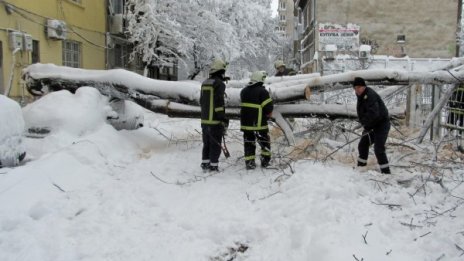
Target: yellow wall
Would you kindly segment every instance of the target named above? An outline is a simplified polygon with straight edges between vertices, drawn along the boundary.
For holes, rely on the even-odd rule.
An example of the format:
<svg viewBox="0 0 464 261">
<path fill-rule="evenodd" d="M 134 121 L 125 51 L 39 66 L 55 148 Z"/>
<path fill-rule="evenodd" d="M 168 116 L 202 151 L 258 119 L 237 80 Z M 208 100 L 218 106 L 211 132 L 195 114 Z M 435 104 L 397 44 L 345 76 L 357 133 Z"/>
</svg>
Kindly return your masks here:
<svg viewBox="0 0 464 261">
<path fill-rule="evenodd" d="M 8 29 L 12 29 L 32 35 L 33 39 L 39 41 L 40 55 L 40 63 L 52 63 L 58 65 L 63 65 L 62 60 L 62 41 L 58 40 L 48 39 L 44 29 L 47 22 L 47 18 L 62 20 L 66 22 L 68 29 L 67 39 L 79 42 L 81 43 L 81 67 L 88 69 L 105 69 L 105 51 L 106 13 L 106 0 L 81 0 L 81 5 L 69 0 L 6 0 L 0 2 L 0 41 L 2 42 L 3 60 L 2 74 L 0 77 L 0 90 L 2 94 L 7 87 L 11 73 L 12 60 L 12 51 L 9 44 Z M 10 95 L 12 97 L 17 97 L 21 96 L 23 90 L 19 80 L 21 71 L 31 63 L 31 53 L 24 51 L 20 51 L 15 55 L 16 59 L 14 74 L 14 79 Z M 15 10 L 9 15 L 3 6 L 8 3 L 12 5 Z"/>
</svg>

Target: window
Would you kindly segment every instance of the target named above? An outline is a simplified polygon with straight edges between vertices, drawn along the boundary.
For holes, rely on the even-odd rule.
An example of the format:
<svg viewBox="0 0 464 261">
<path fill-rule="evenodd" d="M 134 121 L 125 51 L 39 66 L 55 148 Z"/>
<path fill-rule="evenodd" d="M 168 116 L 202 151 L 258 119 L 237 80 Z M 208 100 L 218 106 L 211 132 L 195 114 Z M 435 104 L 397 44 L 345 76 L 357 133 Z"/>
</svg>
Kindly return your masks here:
<svg viewBox="0 0 464 261">
<path fill-rule="evenodd" d="M 315 17 L 315 13 L 316 5 L 315 0 L 312 0 L 311 3 L 311 16 L 309 22 L 310 20 L 311 24 L 314 24 Z"/>
<path fill-rule="evenodd" d="M 79 42 L 68 40 L 64 41 L 63 42 L 63 58 L 62 56 L 63 61 L 63 65 L 66 66 L 70 67 L 79 68 L 81 67 L 81 45 Z"/>
<path fill-rule="evenodd" d="M 285 21 L 286 19 L 285 15 L 280 15 L 280 19 L 281 21 Z"/>
<path fill-rule="evenodd" d="M 125 0 L 110 0 L 115 15 L 116 14 L 123 14 L 124 12 L 124 8 Z"/>
<path fill-rule="evenodd" d="M 286 4 L 284 0 L 281 0 L 280 3 L 280 9 L 281 9 L 285 10 L 286 8 Z"/>
<path fill-rule="evenodd" d="M 127 67 L 129 60 L 129 55 L 130 51 L 128 45 L 116 44 L 114 48 L 114 66 L 117 68 L 127 68 Z"/>
<path fill-rule="evenodd" d="M 397 35 L 397 43 L 401 44 L 406 42 L 406 36 L 404 35 Z"/>
<path fill-rule="evenodd" d="M 35 40 L 33 40 L 32 45 L 33 43 L 31 57 L 31 62 L 32 64 L 39 63 L 40 61 L 40 56 L 39 41 Z"/>
<path fill-rule="evenodd" d="M 303 18 L 304 25 L 304 29 L 308 28 L 309 25 L 308 20 L 308 15 L 309 7 L 308 5 L 304 7 L 303 14 L 302 18 Z"/>
</svg>

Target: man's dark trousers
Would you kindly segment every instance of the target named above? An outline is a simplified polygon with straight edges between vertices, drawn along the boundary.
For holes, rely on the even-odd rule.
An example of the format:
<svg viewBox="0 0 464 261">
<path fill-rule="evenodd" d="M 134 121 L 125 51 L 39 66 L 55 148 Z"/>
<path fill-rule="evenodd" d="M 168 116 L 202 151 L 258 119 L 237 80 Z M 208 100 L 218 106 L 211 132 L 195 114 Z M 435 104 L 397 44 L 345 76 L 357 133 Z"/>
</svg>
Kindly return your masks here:
<svg viewBox="0 0 464 261">
<path fill-rule="evenodd" d="M 202 133 L 204 146 L 202 152 L 202 160 L 209 160 L 212 166 L 217 166 L 218 162 L 221 152 L 221 145 L 224 129 L 223 125 L 220 124 L 216 125 L 202 125 Z"/>
<path fill-rule="evenodd" d="M 385 144 L 387 140 L 391 122 L 387 121 L 382 124 L 377 125 L 375 129 L 364 131 L 358 146 L 359 157 L 358 160 L 358 166 L 366 166 L 369 152 L 369 147 L 374 143 L 374 152 L 376 156 L 379 165 L 382 173 L 390 172 L 388 159 L 386 155 L 385 148 Z"/>
<path fill-rule="evenodd" d="M 244 143 L 245 159 L 254 161 L 254 159 L 250 159 L 255 156 L 256 146 L 256 139 L 261 148 L 261 165 L 267 166 L 271 158 L 271 151 L 269 131 L 267 130 L 253 131 L 243 131 L 244 139 Z"/>
</svg>

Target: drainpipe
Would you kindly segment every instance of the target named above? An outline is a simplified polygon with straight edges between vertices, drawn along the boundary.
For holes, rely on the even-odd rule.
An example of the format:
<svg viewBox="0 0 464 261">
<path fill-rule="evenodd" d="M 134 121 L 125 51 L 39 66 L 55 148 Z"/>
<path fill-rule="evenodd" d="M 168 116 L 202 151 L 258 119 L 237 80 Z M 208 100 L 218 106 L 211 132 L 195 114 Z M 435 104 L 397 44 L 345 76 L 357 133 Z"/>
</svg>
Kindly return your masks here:
<svg viewBox="0 0 464 261">
<path fill-rule="evenodd" d="M 462 16 L 463 0 L 459 0 L 458 3 L 458 7 L 457 26 L 458 32 L 457 32 L 460 36 L 460 40 L 461 41 L 457 42 L 456 51 L 456 57 L 459 57 L 460 55 L 460 47 L 464 42 L 464 37 L 462 34 L 463 30 L 462 25 Z"/>
<path fill-rule="evenodd" d="M 12 53 L 12 59 L 10 75 L 8 87 L 5 91 L 4 95 L 8 97 L 11 90 L 14 76 L 14 72 L 15 66 L 16 61 L 15 56 L 18 51 L 20 51 L 20 48 L 16 48 Z"/>
</svg>

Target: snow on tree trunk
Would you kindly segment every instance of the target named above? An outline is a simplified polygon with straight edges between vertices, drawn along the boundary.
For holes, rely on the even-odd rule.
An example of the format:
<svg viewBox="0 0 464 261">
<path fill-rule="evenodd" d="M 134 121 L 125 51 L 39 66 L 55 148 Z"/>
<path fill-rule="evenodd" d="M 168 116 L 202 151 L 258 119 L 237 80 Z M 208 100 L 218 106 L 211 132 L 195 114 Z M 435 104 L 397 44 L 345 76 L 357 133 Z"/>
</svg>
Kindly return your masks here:
<svg viewBox="0 0 464 261">
<path fill-rule="evenodd" d="M 93 86 L 105 95 L 121 99 L 133 100 L 150 110 L 178 117 L 198 117 L 199 110 L 200 82 L 186 81 L 174 82 L 149 79 L 134 73 L 120 69 L 103 71 L 79 69 L 52 65 L 34 64 L 24 69 L 23 74 L 28 90 L 35 95 L 42 95 L 50 91 L 65 89 L 74 92 L 81 86 Z M 342 117 L 349 118 L 356 117 L 355 109 L 351 106 L 332 104 L 328 105 L 300 104 L 280 104 L 284 102 L 303 100 L 307 98 L 308 88 L 313 92 L 326 91 L 342 88 L 350 88 L 353 77 L 361 74 L 368 77 L 372 81 L 376 79 L 366 71 L 361 71 L 332 76 L 323 76 L 311 75 L 307 77 L 302 75 L 283 77 L 270 77 L 267 86 L 275 103 L 284 117 L 308 117 L 312 116 L 337 118 Z M 238 108 L 240 104 L 240 88 L 226 88 L 226 108 Z M 393 84 L 397 81 L 384 77 L 391 72 L 389 70 L 382 74 L 376 70 L 374 75 L 381 75 L 378 81 Z M 392 116 L 399 116 L 404 113 L 392 111 Z M 238 114 L 231 111 L 230 115 L 237 118 Z M 230 83 L 236 87 L 238 84 Z"/>
</svg>

